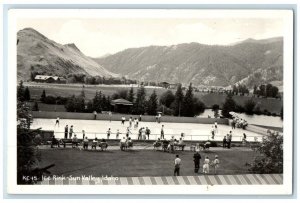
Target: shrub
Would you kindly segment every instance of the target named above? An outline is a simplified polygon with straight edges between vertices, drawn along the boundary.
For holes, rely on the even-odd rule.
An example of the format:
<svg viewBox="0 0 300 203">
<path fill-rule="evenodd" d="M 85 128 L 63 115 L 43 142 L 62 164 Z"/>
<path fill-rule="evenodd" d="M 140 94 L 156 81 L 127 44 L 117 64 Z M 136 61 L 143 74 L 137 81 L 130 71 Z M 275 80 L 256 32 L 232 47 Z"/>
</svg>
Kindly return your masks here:
<svg viewBox="0 0 300 203">
<path fill-rule="evenodd" d="M 56 98 L 52 96 L 46 96 L 44 99 L 44 103 L 49 104 L 56 104 Z"/>
</svg>

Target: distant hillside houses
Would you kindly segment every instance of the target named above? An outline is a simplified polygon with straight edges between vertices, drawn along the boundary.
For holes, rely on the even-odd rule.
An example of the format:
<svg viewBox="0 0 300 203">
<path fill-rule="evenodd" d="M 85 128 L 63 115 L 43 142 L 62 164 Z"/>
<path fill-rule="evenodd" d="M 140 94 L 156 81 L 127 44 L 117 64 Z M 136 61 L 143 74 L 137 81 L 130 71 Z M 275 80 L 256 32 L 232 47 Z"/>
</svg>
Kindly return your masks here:
<svg viewBox="0 0 300 203">
<path fill-rule="evenodd" d="M 66 79 L 62 77 L 54 76 L 40 75 L 36 75 L 34 79 L 35 82 L 48 83 L 61 83 L 65 84 L 66 83 Z"/>
</svg>

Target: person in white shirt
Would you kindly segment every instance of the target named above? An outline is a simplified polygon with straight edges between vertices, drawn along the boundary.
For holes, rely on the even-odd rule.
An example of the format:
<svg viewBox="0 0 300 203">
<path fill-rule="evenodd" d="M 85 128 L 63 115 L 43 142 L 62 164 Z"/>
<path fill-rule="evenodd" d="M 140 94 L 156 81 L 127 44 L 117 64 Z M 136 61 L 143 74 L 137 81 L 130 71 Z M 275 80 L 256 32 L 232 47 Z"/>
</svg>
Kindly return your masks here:
<svg viewBox="0 0 300 203">
<path fill-rule="evenodd" d="M 219 167 L 219 162 L 220 164 L 218 157 L 218 155 L 215 155 L 215 160 L 214 160 L 212 165 L 213 165 L 214 170 L 214 174 L 217 174 L 217 171 Z"/>
<path fill-rule="evenodd" d="M 174 163 L 175 164 L 174 175 L 175 177 L 176 175 L 179 176 L 180 175 L 180 171 L 181 159 L 180 160 L 179 155 L 176 155 L 176 157 Z"/>
<path fill-rule="evenodd" d="M 132 126 L 132 117 L 130 117 L 129 122 L 129 128 L 133 127 Z"/>
<path fill-rule="evenodd" d="M 146 140 L 146 129 L 143 127 L 141 131 L 141 136 L 143 140 Z"/>
<path fill-rule="evenodd" d="M 218 132 L 218 124 L 216 120 L 214 124 L 215 126 L 215 134 L 219 133 Z"/>
<path fill-rule="evenodd" d="M 209 173 L 209 165 L 210 161 L 208 157 L 207 155 L 204 161 L 203 169 L 203 173 L 205 174 Z"/>
</svg>

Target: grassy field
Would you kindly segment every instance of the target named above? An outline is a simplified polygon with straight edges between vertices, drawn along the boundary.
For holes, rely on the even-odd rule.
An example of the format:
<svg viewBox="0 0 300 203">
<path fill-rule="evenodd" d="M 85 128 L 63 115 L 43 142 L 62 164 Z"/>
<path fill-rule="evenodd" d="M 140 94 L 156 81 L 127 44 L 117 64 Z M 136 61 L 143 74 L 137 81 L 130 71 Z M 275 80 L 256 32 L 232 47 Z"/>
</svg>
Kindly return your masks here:
<svg viewBox="0 0 300 203">
<path fill-rule="evenodd" d="M 46 91 L 46 95 L 59 96 L 65 97 L 73 95 L 79 95 L 82 89 L 82 84 L 54 84 L 32 83 L 25 83 L 25 86 L 29 86 L 31 97 L 33 99 L 39 99 L 44 89 Z M 87 99 L 92 99 L 95 95 L 96 91 L 101 91 L 103 94 L 111 96 L 119 90 L 125 89 L 129 90 L 131 87 L 111 86 L 106 85 L 100 86 L 95 86 L 89 85 L 91 86 L 85 86 L 85 94 Z M 281 100 L 270 98 L 253 98 L 262 111 L 265 109 L 272 113 L 276 113 L 279 114 L 282 106 L 283 106 L 283 101 Z M 195 96 L 199 98 L 207 107 L 211 107 L 213 104 L 217 104 L 220 106 L 222 106 L 226 98 L 225 94 L 210 93 L 194 92 Z M 151 96 L 149 95 L 155 90 L 159 98 L 167 89 L 159 88 L 155 88 L 151 87 L 146 89 L 147 96 Z M 245 101 L 251 98 L 246 96 L 235 96 L 233 97 L 237 104 L 244 105 Z M 53 109 L 54 105 L 51 105 L 51 107 L 40 108 L 40 110 L 44 110 L 48 108 Z M 135 94 L 137 90 L 137 87 L 134 87 Z M 176 89 L 171 89 L 175 93 Z"/>
<path fill-rule="evenodd" d="M 58 149 L 45 149 L 41 150 L 41 155 L 42 161 L 41 166 L 45 166 L 54 163 L 56 166 L 50 169 L 52 175 L 78 176 L 85 175 L 91 175 L 100 177 L 105 175 L 119 177 L 161 176 L 172 176 L 174 168 L 173 162 L 175 158 L 175 154 L 160 151 L 144 150 L 139 150 L 125 151 L 115 150 L 100 152 L 102 151 L 86 151 L 68 148 L 64 149 Z M 205 156 L 209 156 L 210 160 L 213 160 L 215 154 L 219 154 L 220 166 L 218 174 L 242 174 L 249 173 L 245 164 L 252 161 L 255 155 L 254 151 L 245 150 L 238 148 L 233 148 L 229 150 L 227 149 L 223 151 L 218 150 L 214 151 L 213 149 L 210 151 L 205 153 L 201 153 L 202 158 L 200 171 L 202 170 L 202 166 Z M 194 175 L 193 152 L 185 151 L 177 152 L 182 160 L 181 175 Z"/>
</svg>

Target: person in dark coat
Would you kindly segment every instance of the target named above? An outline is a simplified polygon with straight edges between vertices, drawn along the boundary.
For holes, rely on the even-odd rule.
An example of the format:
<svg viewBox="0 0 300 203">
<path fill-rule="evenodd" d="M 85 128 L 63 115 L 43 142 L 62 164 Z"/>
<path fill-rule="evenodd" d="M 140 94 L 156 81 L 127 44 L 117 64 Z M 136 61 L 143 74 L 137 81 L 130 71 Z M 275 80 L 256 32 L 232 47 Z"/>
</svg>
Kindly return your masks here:
<svg viewBox="0 0 300 203">
<path fill-rule="evenodd" d="M 194 169 L 195 173 L 198 173 L 200 166 L 200 162 L 201 156 L 199 152 L 197 150 L 193 157 L 194 161 L 194 166 L 195 168 Z"/>
<path fill-rule="evenodd" d="M 64 138 L 67 139 L 68 137 L 68 125 L 66 125 L 65 128 Z"/>
</svg>

